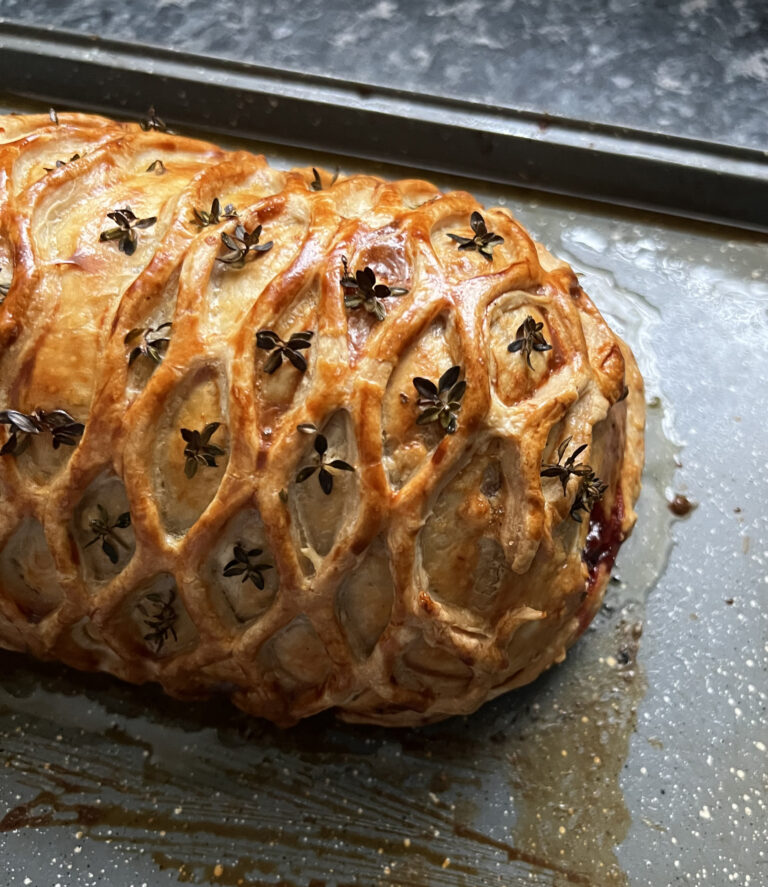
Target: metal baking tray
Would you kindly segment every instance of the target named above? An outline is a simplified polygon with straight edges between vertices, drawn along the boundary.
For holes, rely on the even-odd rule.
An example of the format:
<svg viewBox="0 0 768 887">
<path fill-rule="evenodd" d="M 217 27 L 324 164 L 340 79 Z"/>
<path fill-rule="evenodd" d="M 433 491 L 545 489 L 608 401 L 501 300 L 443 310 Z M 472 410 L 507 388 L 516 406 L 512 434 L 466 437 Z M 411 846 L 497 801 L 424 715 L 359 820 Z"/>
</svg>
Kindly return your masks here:
<svg viewBox="0 0 768 887">
<path fill-rule="evenodd" d="M 148 100 L 163 111 L 163 118 L 185 127 L 198 126 L 209 130 L 414 167 L 645 208 L 768 231 L 768 158 L 764 151 L 707 141 L 433 96 L 208 57 L 141 44 L 133 44 L 0 20 L 0 83 L 9 92 L 112 113 L 144 115 Z"/>
<path fill-rule="evenodd" d="M 534 684 L 485 705 L 477 714 L 418 730 L 389 730 L 340 724 L 326 714 L 285 732 L 238 712 L 222 701 L 180 703 L 141 687 L 0 652 L 0 885 L 150 887 L 179 883 L 284 887 L 659 887 L 659 885 L 768 884 L 768 441 L 763 421 L 768 362 L 768 242 L 764 236 L 615 206 L 551 196 L 498 183 L 509 180 L 484 168 L 458 169 L 441 158 L 445 146 L 396 157 L 398 166 L 360 159 L 385 154 L 350 138 L 349 151 L 325 153 L 343 142 L 339 133 L 294 117 L 301 105 L 271 97 L 280 116 L 265 115 L 261 104 L 236 107 L 227 88 L 202 62 L 185 70 L 205 83 L 196 93 L 163 70 L 124 80 L 119 58 L 66 62 L 79 46 L 57 35 L 39 45 L 39 65 L 11 72 L 7 30 L 0 68 L 6 87 L 43 96 L 63 107 L 106 109 L 116 114 L 142 114 L 151 103 L 179 129 L 241 130 L 241 142 L 279 165 L 309 164 L 388 176 L 427 175 L 441 187 L 472 190 L 483 203 L 507 205 L 532 233 L 570 263 L 613 327 L 631 343 L 648 384 L 648 454 L 638 527 L 622 549 L 614 581 L 597 620 L 564 661 Z M 677 520 L 667 507 L 675 493 L 687 496 L 696 505 L 687 518 Z M 0 96 L 0 111 L 45 109 L 18 96 Z M 284 127 L 303 132 L 301 148 L 276 145 L 290 141 Z M 660 179 L 645 181 L 647 193 L 663 191 Z M 766 184 L 756 173 L 755 194 Z"/>
</svg>

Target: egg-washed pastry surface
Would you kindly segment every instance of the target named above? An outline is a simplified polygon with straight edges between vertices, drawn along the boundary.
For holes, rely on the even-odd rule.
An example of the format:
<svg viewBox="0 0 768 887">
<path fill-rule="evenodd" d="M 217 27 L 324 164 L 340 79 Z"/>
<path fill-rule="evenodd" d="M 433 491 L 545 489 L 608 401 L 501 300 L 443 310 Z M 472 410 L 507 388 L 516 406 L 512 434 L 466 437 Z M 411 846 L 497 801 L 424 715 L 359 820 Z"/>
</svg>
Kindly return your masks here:
<svg viewBox="0 0 768 887">
<path fill-rule="evenodd" d="M 533 240 L 506 209 L 483 209 L 467 192 L 442 193 L 427 182 L 271 168 L 262 157 L 162 132 L 154 119 L 141 126 L 82 114 L 0 117 L 0 646 L 137 681 L 158 681 L 173 696 L 196 698 L 226 692 L 240 708 L 284 725 L 331 707 L 348 720 L 407 726 L 473 711 L 486 700 L 529 681 L 562 657 L 599 608 L 616 552 L 633 525 L 643 459 L 644 387 L 631 351 L 607 326 L 570 269 Z"/>
</svg>

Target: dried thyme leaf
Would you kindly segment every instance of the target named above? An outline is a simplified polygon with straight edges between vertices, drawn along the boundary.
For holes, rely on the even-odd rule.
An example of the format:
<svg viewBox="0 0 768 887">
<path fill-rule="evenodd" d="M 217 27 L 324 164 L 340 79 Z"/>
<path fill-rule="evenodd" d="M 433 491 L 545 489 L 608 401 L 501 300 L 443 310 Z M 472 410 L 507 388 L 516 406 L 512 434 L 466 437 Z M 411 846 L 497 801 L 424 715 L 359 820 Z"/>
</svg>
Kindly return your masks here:
<svg viewBox="0 0 768 887">
<path fill-rule="evenodd" d="M 561 481 L 564 496 L 567 492 L 567 485 L 571 476 L 582 478 L 588 476 L 591 472 L 590 466 L 576 461 L 578 457 L 586 448 L 588 444 L 582 444 L 574 450 L 563 464 L 562 460 L 573 438 L 569 436 L 560 445 L 557 451 L 557 462 L 543 465 L 540 475 L 542 477 L 556 477 Z"/>
<path fill-rule="evenodd" d="M 223 257 L 219 257 L 217 261 L 236 267 L 242 267 L 245 263 L 248 254 L 254 255 L 267 252 L 274 246 L 273 241 L 261 244 L 259 241 L 263 227 L 259 225 L 249 233 L 241 224 L 235 228 L 234 234 L 222 233 L 221 238 L 222 242 L 230 252 Z"/>
<path fill-rule="evenodd" d="M 166 167 L 161 159 L 156 159 L 147 167 L 146 172 L 153 172 L 157 175 L 163 175 L 166 171 Z"/>
<path fill-rule="evenodd" d="M 465 393 L 467 385 L 465 380 L 458 381 L 461 370 L 459 366 L 453 366 L 442 375 L 436 384 L 425 378 L 419 377 L 413 378 L 413 384 L 419 396 L 417 404 L 421 411 L 416 423 L 422 425 L 437 421 L 446 433 L 451 434 L 456 432 L 458 424 L 457 414 L 461 407 L 461 401 Z"/>
<path fill-rule="evenodd" d="M 165 132 L 167 129 L 165 122 L 157 116 L 154 106 L 150 106 L 147 113 L 147 117 L 140 121 L 140 126 L 143 131 L 156 131 Z"/>
<path fill-rule="evenodd" d="M 578 523 L 582 523 L 582 517 L 579 512 L 591 513 L 592 509 L 608 488 L 607 484 L 605 484 L 596 476 L 594 472 L 590 469 L 589 473 L 582 477 L 574 502 L 570 510 L 570 517 Z"/>
<path fill-rule="evenodd" d="M 89 520 L 89 525 L 94 537 L 84 546 L 87 548 L 100 541 L 102 550 L 107 556 L 112 564 L 116 564 L 119 558 L 119 552 L 116 545 L 128 550 L 129 546 L 114 530 L 129 528 L 131 521 L 130 512 L 121 513 L 112 523 L 106 510 L 101 504 L 97 504 L 98 517 Z"/>
<path fill-rule="evenodd" d="M 297 369 L 301 372 L 305 372 L 307 368 L 307 361 L 301 351 L 311 348 L 311 340 L 314 334 L 312 331 L 305 330 L 292 334 L 287 342 L 281 339 L 273 330 L 263 329 L 256 334 L 256 344 L 258 348 L 270 352 L 263 369 L 268 375 L 273 373 L 282 365 L 284 357 Z"/>
<path fill-rule="evenodd" d="M 154 647 L 155 654 L 159 654 L 170 634 L 174 641 L 178 641 L 176 630 L 176 625 L 178 618 L 174 605 L 176 597 L 175 589 L 171 589 L 166 600 L 160 593 L 150 593 L 144 598 L 152 605 L 153 611 L 142 602 L 137 604 L 137 608 L 142 615 L 146 617 L 143 622 L 151 630 L 142 637 L 146 642 Z"/>
<path fill-rule="evenodd" d="M 217 422 L 206 425 L 202 431 L 180 428 L 180 433 L 186 444 L 184 451 L 186 476 L 191 479 L 195 476 L 199 467 L 219 467 L 215 458 L 226 455 L 226 451 L 217 445 L 210 443 L 210 439 L 221 424 Z"/>
<path fill-rule="evenodd" d="M 257 562 L 257 558 L 262 554 L 262 549 L 256 548 L 247 551 L 242 544 L 234 544 L 233 552 L 234 558 L 225 565 L 223 572 L 224 577 L 237 576 L 242 576 L 242 583 L 249 581 L 259 589 L 263 590 L 265 586 L 263 573 L 267 570 L 273 569 L 273 566 L 265 562 Z"/>
<path fill-rule="evenodd" d="M 157 217 L 150 217 L 142 219 L 137 218 L 130 207 L 125 207 L 107 214 L 108 218 L 117 223 L 117 227 L 106 230 L 100 233 L 99 242 L 117 241 L 119 250 L 130 256 L 135 252 L 137 241 L 136 229 L 145 229 L 154 225 L 157 221 Z"/>
<path fill-rule="evenodd" d="M 63 410 L 46 411 L 41 409 L 36 409 L 29 415 L 15 410 L 0 410 L 0 424 L 9 425 L 10 436 L 0 451 L 0 456 L 7 455 L 19 456 L 27 449 L 33 436 L 43 433 L 50 433 L 52 437 L 52 447 L 57 450 L 60 446 L 75 446 L 84 431 L 85 426 L 74 419 L 70 414 Z"/>
<path fill-rule="evenodd" d="M 512 353 L 521 352 L 524 356 L 528 367 L 532 369 L 531 356 L 532 352 L 544 352 L 552 349 L 551 344 L 547 343 L 542 332 L 543 322 L 536 322 L 532 316 L 528 315 L 522 324 L 517 328 L 515 340 L 508 345 L 507 350 Z"/>
<path fill-rule="evenodd" d="M 45 171 L 49 173 L 53 171 L 54 168 L 56 169 L 61 168 L 72 162 L 81 158 L 81 156 L 79 153 L 75 153 L 67 160 L 57 159 L 55 163 L 55 167 L 53 168 L 44 167 Z"/>
<path fill-rule="evenodd" d="M 222 210 L 219 198 L 214 198 L 209 212 L 193 208 L 193 217 L 192 222 L 202 227 L 218 224 L 225 219 L 233 219 L 237 218 L 237 213 L 233 204 L 227 204 Z"/>
<path fill-rule="evenodd" d="M 303 483 L 317 472 L 319 484 L 324 495 L 330 495 L 333 489 L 334 473 L 338 471 L 354 472 L 355 468 L 344 460 L 336 459 L 329 461 L 327 456 L 328 444 L 327 438 L 318 432 L 316 426 L 310 423 L 302 423 L 296 427 L 300 432 L 316 434 L 313 446 L 315 451 L 315 464 L 300 469 L 295 478 L 295 483 Z"/>
<path fill-rule="evenodd" d="M 490 262 L 493 257 L 492 252 L 494 247 L 504 242 L 504 238 L 487 230 L 486 224 L 480 212 L 473 212 L 470 219 L 470 225 L 475 235 L 471 238 L 449 232 L 447 236 L 459 244 L 459 250 L 476 250 Z"/>
<path fill-rule="evenodd" d="M 146 356 L 157 364 L 161 362 L 169 346 L 170 340 L 169 335 L 162 335 L 166 331 L 171 332 L 172 322 L 166 322 L 154 328 L 134 328 L 124 337 L 124 343 L 129 345 L 140 339 L 142 340 L 130 351 L 128 362 L 130 367 L 139 356 Z"/>
<path fill-rule="evenodd" d="M 313 175 L 313 180 L 309 186 L 312 190 L 318 192 L 324 190 L 321 177 L 317 169 L 313 167 L 312 169 Z M 330 182 L 329 188 L 333 186 L 337 180 L 339 175 L 339 169 L 337 168 Z"/>
<path fill-rule="evenodd" d="M 342 261 L 344 273 L 340 279 L 341 286 L 346 290 L 352 290 L 344 293 L 344 306 L 351 310 L 362 306 L 380 321 L 384 320 L 386 313 L 386 309 L 381 299 L 405 295 L 409 291 L 401 287 L 391 287 L 381 283 L 377 284 L 375 274 L 370 267 L 356 271 L 354 275 L 350 273 L 346 256 L 342 256 Z"/>
<path fill-rule="evenodd" d="M 52 106 L 49 110 L 49 117 L 52 123 L 54 123 L 57 127 L 59 124 L 58 114 L 55 109 Z"/>
</svg>

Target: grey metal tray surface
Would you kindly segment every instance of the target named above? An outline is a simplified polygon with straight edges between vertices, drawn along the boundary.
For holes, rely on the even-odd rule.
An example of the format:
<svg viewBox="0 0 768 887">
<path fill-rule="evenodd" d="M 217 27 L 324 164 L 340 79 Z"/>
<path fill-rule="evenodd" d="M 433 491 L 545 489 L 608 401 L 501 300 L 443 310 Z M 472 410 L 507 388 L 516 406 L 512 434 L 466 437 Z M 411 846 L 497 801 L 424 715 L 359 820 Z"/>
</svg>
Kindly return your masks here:
<svg viewBox="0 0 768 887">
<path fill-rule="evenodd" d="M 85 675 L 9 653 L 0 653 L 0 855 L 0 885 L 137 887 L 168 884 L 423 887 L 513 887 L 518 884 L 659 887 L 666 885 L 768 884 L 768 571 L 766 389 L 768 378 L 768 240 L 759 235 L 439 174 L 439 187 L 471 189 L 485 204 L 504 204 L 554 253 L 570 261 L 598 306 L 636 352 L 648 389 L 648 455 L 636 531 L 620 552 L 616 575 L 599 618 L 562 663 L 532 685 L 488 704 L 474 715 L 415 731 L 346 726 L 325 715 L 283 732 L 216 701 L 195 704 L 171 701 L 151 687 L 131 687 L 105 676 Z M 320 165 L 400 177 L 404 170 L 326 154 L 249 143 L 279 165 Z M 697 504 L 686 519 L 674 519 L 667 502 L 678 492 Z M 0 109 L 28 110 L 32 106 L 6 97 Z"/>
</svg>

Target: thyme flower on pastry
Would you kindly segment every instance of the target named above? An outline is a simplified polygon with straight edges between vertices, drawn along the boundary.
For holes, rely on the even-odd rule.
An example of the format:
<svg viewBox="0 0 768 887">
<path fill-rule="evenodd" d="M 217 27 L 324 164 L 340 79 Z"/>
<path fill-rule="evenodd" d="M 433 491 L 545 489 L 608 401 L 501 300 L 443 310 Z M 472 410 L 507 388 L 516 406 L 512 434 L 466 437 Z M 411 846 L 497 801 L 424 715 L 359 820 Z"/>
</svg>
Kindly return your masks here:
<svg viewBox="0 0 768 887">
<path fill-rule="evenodd" d="M 417 402 L 422 411 L 417 419 L 417 424 L 422 425 L 437 421 L 447 434 L 453 434 L 457 430 L 458 420 L 457 414 L 461 407 L 461 402 L 467 387 L 466 379 L 459 381 L 460 369 L 458 365 L 450 368 L 439 379 L 437 385 L 426 378 L 419 377 L 413 378 L 413 384 L 419 395 Z"/>
<path fill-rule="evenodd" d="M 222 574 L 226 577 L 242 575 L 242 582 L 250 581 L 260 590 L 264 589 L 265 583 L 263 572 L 274 568 L 266 562 L 254 562 L 262 553 L 262 549 L 256 548 L 247 550 L 239 543 L 234 546 L 233 553 L 234 559 L 227 563 Z"/>
<path fill-rule="evenodd" d="M 583 478 L 589 476 L 592 471 L 591 466 L 575 461 L 586 448 L 588 444 L 582 444 L 574 450 L 563 464 L 562 460 L 573 438 L 569 436 L 558 446 L 556 463 L 544 464 L 540 473 L 540 477 L 556 477 L 561 481 L 564 496 L 567 492 L 567 485 L 571 476 Z"/>
<path fill-rule="evenodd" d="M 310 189 L 317 192 L 323 190 L 323 186 L 321 178 L 317 169 L 313 167 L 312 169 L 313 175 L 313 180 L 310 184 Z M 332 187 L 338 179 L 339 174 L 339 170 L 337 169 L 331 180 L 330 185 Z"/>
<path fill-rule="evenodd" d="M 216 445 L 210 443 L 210 439 L 219 427 L 221 423 L 216 422 L 207 424 L 202 431 L 181 428 L 180 433 L 186 444 L 184 451 L 184 455 L 186 459 L 185 468 L 185 474 L 190 479 L 195 476 L 199 467 L 218 467 L 216 458 L 225 455 L 227 451 Z"/>
<path fill-rule="evenodd" d="M 166 167 L 161 159 L 156 159 L 147 167 L 146 172 L 153 172 L 157 175 L 163 175 L 166 171 Z"/>
<path fill-rule="evenodd" d="M 170 338 L 166 335 L 162 335 L 164 330 L 170 331 L 172 322 L 166 322 L 155 328 L 134 328 L 124 337 L 124 343 L 129 345 L 140 338 L 143 340 L 131 350 L 128 361 L 130 366 L 139 356 L 146 356 L 157 364 L 161 362 L 170 343 Z"/>
<path fill-rule="evenodd" d="M 342 255 L 342 261 L 344 273 L 340 280 L 341 286 L 353 292 L 344 294 L 345 307 L 353 309 L 362 305 L 368 313 L 373 313 L 379 321 L 384 320 L 386 313 L 386 309 L 381 299 L 398 296 L 406 294 L 408 290 L 401 287 L 391 287 L 381 283 L 377 284 L 375 274 L 370 267 L 355 272 L 354 276 L 349 272 L 347 258 Z"/>
<path fill-rule="evenodd" d="M 486 224 L 481 214 L 475 210 L 470 217 L 470 225 L 475 235 L 471 238 L 451 233 L 446 235 L 459 244 L 459 250 L 476 250 L 490 262 L 493 258 L 492 251 L 495 246 L 505 241 L 501 236 L 487 230 Z"/>
<path fill-rule="evenodd" d="M 248 255 L 267 252 L 273 247 L 273 241 L 261 244 L 259 241 L 263 227 L 259 224 L 253 231 L 247 232 L 243 225 L 239 225 L 235 228 L 234 235 L 222 232 L 221 237 L 222 242 L 231 251 L 226 255 L 217 259 L 217 261 L 237 267 L 242 267 Z"/>
<path fill-rule="evenodd" d="M 69 163 L 74 161 L 80 159 L 81 155 L 79 153 L 75 153 L 67 160 L 56 159 L 55 166 L 56 167 L 52 168 L 44 167 L 46 172 L 51 172 L 55 168 L 57 169 L 65 166 Z"/>
<path fill-rule="evenodd" d="M 529 368 L 533 369 L 530 357 L 533 351 L 544 352 L 552 349 L 551 344 L 547 343 L 542 332 L 543 322 L 536 322 L 532 316 L 528 315 L 517 330 L 515 340 L 509 344 L 507 350 L 513 353 L 522 352 Z"/>
<path fill-rule="evenodd" d="M 48 411 L 36 408 L 30 415 L 14 410 L 0 410 L 0 424 L 9 425 L 10 436 L 0 451 L 0 456 L 5 455 L 20 456 L 28 447 L 34 434 L 50 433 L 52 437 L 52 447 L 57 450 L 62 445 L 75 446 L 78 438 L 82 436 L 85 426 L 74 419 L 70 414 L 63 410 Z"/>
<path fill-rule="evenodd" d="M 570 517 L 578 523 L 582 523 L 582 518 L 579 512 L 582 511 L 589 514 L 596 503 L 608 488 L 608 484 L 603 483 L 590 468 L 589 473 L 582 477 L 574 502 L 570 510 Z"/>
<path fill-rule="evenodd" d="M 333 472 L 341 470 L 351 472 L 355 470 L 353 466 L 341 459 L 334 459 L 328 462 L 327 457 L 328 442 L 326 437 L 318 432 L 316 426 L 310 423 L 304 423 L 296 427 L 301 432 L 315 434 L 314 447 L 316 458 L 316 464 L 302 468 L 295 477 L 296 483 L 302 483 L 311 477 L 317 471 L 319 484 L 324 494 L 328 495 L 332 492 L 334 476 Z"/>
<path fill-rule="evenodd" d="M 282 364 L 285 357 L 293 366 L 303 373 L 307 368 L 307 362 L 301 351 L 311 348 L 311 340 L 314 335 L 313 331 L 304 330 L 292 334 L 287 342 L 281 339 L 273 330 L 263 329 L 256 334 L 256 344 L 258 348 L 270 352 L 264 366 L 264 371 L 268 374 L 274 373 Z"/>
<path fill-rule="evenodd" d="M 119 558 L 118 545 L 125 549 L 129 548 L 124 541 L 114 530 L 129 528 L 131 521 L 130 512 L 121 513 L 112 523 L 106 510 L 101 504 L 97 504 L 98 518 L 89 519 L 90 530 L 94 533 L 94 538 L 86 544 L 86 548 L 100 541 L 102 550 L 107 556 L 112 564 L 116 564 Z"/>
<path fill-rule="evenodd" d="M 143 131 L 156 131 L 165 132 L 167 128 L 165 123 L 156 113 L 154 106 L 150 106 L 147 113 L 147 117 L 140 121 L 140 126 Z"/>
<path fill-rule="evenodd" d="M 137 238 L 136 230 L 149 228 L 156 223 L 158 217 L 151 217 L 139 219 L 128 206 L 107 214 L 108 217 L 117 223 L 117 227 L 106 230 L 100 233 L 99 242 L 117 241 L 119 250 L 131 256 L 136 250 Z"/>
<path fill-rule="evenodd" d="M 161 593 L 155 592 L 146 595 L 145 600 L 149 601 L 154 607 L 154 612 L 150 612 L 149 608 L 142 602 L 136 605 L 141 614 L 145 616 L 144 623 L 151 631 L 144 635 L 143 639 L 149 644 L 153 645 L 155 654 L 160 653 L 169 635 L 173 637 L 174 641 L 178 640 L 175 628 L 178 617 L 174 605 L 176 594 L 175 590 L 171 589 L 166 600 Z"/>
<path fill-rule="evenodd" d="M 214 198 L 212 202 L 210 211 L 199 210 L 193 207 L 194 220 L 191 220 L 202 228 L 211 225 L 219 224 L 222 219 L 233 219 L 237 218 L 237 213 L 233 204 L 231 202 L 222 208 L 218 198 Z"/>
</svg>

